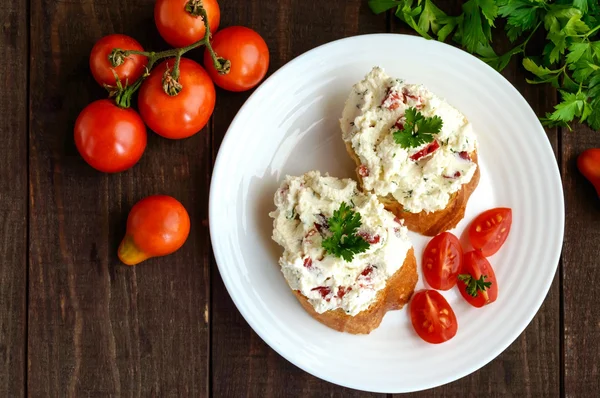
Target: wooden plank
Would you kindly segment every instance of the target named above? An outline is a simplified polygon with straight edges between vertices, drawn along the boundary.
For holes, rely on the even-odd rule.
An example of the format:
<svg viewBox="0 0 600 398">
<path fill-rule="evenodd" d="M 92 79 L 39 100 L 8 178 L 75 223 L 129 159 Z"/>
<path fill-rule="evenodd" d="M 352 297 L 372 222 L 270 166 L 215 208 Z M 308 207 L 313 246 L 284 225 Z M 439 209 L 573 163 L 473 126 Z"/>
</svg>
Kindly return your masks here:
<svg viewBox="0 0 600 398">
<path fill-rule="evenodd" d="M 574 132 L 564 131 L 562 137 L 562 168 L 563 182 L 566 204 L 566 231 L 562 257 L 564 328 L 564 392 L 567 397 L 597 397 L 600 393 L 600 309 L 595 298 L 590 294 L 600 282 L 600 276 L 598 269 L 600 254 L 600 203 L 594 187 L 579 173 L 576 164 L 576 159 L 581 152 L 587 149 L 600 147 L 600 133 L 585 126 L 575 126 Z"/>
<path fill-rule="evenodd" d="M 293 396 L 319 396 L 347 397 L 368 395 L 333 385 L 310 375 L 299 369 L 278 355 L 255 334 L 238 312 L 225 289 L 217 270 L 213 265 L 212 335 L 212 395 L 216 397 L 235 396 L 262 396 L 266 397 Z M 244 25 L 253 28 L 263 36 L 270 49 L 271 62 L 269 72 L 273 72 L 294 57 L 319 45 L 336 39 L 361 33 L 372 33 L 385 31 L 386 18 L 371 14 L 364 0 L 350 0 L 342 2 L 309 2 L 288 0 L 277 2 L 266 0 L 237 0 L 222 2 L 221 26 Z M 213 146 L 215 154 L 226 130 L 239 108 L 250 94 L 229 93 L 219 90 L 214 121 L 214 133 Z"/>
<path fill-rule="evenodd" d="M 116 0 L 91 0 L 86 2 L 31 0 L 31 87 L 30 140 L 30 299 L 28 356 L 29 366 L 28 389 L 31 396 L 142 396 L 206 396 L 208 392 L 208 312 L 210 257 L 207 221 L 207 198 L 210 163 L 210 135 L 204 131 L 187 140 L 167 141 L 150 132 L 147 150 L 139 164 L 129 171 L 113 175 L 100 174 L 85 164 L 74 147 L 72 135 L 74 119 L 86 104 L 105 95 L 93 80 L 88 69 L 88 54 L 95 41 L 109 33 L 126 33 L 136 38 L 147 48 L 164 49 L 153 22 L 153 0 L 122 1 Z M 191 234 L 183 248 L 173 255 L 152 260 L 133 268 L 121 265 L 116 256 L 116 249 L 123 235 L 127 215 L 133 204 L 145 196 L 159 193 L 177 197 L 188 210 L 192 224 Z"/>
<path fill-rule="evenodd" d="M 425 397 L 460 396 L 478 396 L 482 394 L 493 396 L 525 396 L 529 397 L 556 396 L 560 392 L 560 285 L 558 276 L 556 276 L 544 303 L 535 317 L 519 338 L 500 355 L 490 363 L 474 373 L 452 383 L 413 395 Z M 517 56 L 512 61 L 502 73 L 519 91 L 528 102 L 538 116 L 542 116 L 555 105 L 556 91 L 548 85 L 532 85 L 525 83 L 526 74 Z M 500 54 L 512 48 L 510 42 L 500 34 L 496 34 L 494 43 Z M 558 129 L 545 129 L 558 160 Z M 392 31 L 401 33 L 416 34 L 396 18 L 392 18 Z M 445 8 L 448 13 L 459 13 L 461 1 L 448 3 Z M 532 43 L 531 53 L 536 53 L 535 45 L 543 45 L 539 42 Z"/>
<path fill-rule="evenodd" d="M 18 397 L 25 395 L 25 372 L 27 273 L 27 108 L 27 52 L 28 46 L 27 37 L 28 13 L 26 0 L 6 0 L 0 7 L 0 23 L 3 33 L 0 37 L 0 44 L 3 60 L 0 64 L 0 76 L 2 76 L 4 95 L 0 97 L 0 190 L 0 218 L 1 222 L 0 259 L 0 396 Z"/>
</svg>

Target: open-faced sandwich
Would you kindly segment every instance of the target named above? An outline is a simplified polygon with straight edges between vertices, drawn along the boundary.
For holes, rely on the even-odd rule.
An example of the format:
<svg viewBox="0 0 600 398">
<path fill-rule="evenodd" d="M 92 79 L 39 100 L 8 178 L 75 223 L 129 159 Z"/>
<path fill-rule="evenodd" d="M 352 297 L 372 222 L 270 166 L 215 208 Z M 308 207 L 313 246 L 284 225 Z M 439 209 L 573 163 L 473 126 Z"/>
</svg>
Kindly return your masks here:
<svg viewBox="0 0 600 398">
<path fill-rule="evenodd" d="M 401 80 L 390 77 L 379 67 L 375 67 L 365 78 L 354 86 L 346 103 L 340 123 L 347 150 L 356 163 L 357 176 L 364 190 L 376 194 L 388 210 L 405 220 L 405 224 L 410 230 L 431 236 L 452 228 L 463 218 L 466 205 L 479 180 L 479 168 L 477 162 L 477 142 L 472 126 L 459 111 L 421 85 L 407 84 Z"/>
<path fill-rule="evenodd" d="M 277 209 L 269 214 L 274 220 L 273 239 L 283 247 L 284 252 L 279 261 L 284 276 L 300 303 L 309 314 L 322 323 L 334 329 L 351 333 L 368 333 L 377 327 L 388 310 L 399 309 L 410 299 L 417 281 L 416 262 L 412 246 L 407 237 L 407 230 L 402 221 L 386 210 L 375 195 L 357 191 L 357 183 L 350 179 L 338 179 L 312 171 L 300 176 L 287 176 L 273 197 Z"/>
</svg>

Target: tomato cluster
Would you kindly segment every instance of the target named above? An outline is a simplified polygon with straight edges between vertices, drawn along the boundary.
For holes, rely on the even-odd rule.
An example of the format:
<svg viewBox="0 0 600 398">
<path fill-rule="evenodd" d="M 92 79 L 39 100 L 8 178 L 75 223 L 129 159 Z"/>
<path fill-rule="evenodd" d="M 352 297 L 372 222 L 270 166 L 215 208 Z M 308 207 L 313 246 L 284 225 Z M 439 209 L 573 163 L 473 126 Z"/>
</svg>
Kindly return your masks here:
<svg viewBox="0 0 600 398">
<path fill-rule="evenodd" d="M 121 172 L 134 166 L 143 155 L 147 141 L 146 126 L 162 137 L 173 139 L 187 138 L 201 131 L 209 120 L 215 108 L 216 98 L 215 84 L 226 90 L 239 92 L 253 88 L 265 77 L 269 64 L 269 51 L 263 38 L 254 30 L 239 26 L 228 27 L 216 33 L 220 23 L 220 9 L 217 0 L 156 0 L 154 12 L 155 24 L 160 34 L 167 43 L 177 48 L 157 53 L 146 52 L 136 40 L 126 35 L 114 34 L 101 38 L 92 48 L 89 61 L 91 72 L 95 80 L 109 91 L 109 99 L 98 100 L 86 106 L 79 115 L 74 125 L 74 140 L 79 153 L 88 164 L 99 171 L 110 173 Z M 151 257 L 167 255 L 179 249 L 187 239 L 190 228 L 190 219 L 183 205 L 171 196 L 155 195 L 143 199 L 132 208 L 128 218 L 126 235 L 119 247 L 118 256 L 124 264 L 133 265 Z M 182 58 L 183 54 L 205 44 L 204 67 L 189 58 Z M 131 97 L 139 88 L 138 112 L 130 107 Z M 154 68 L 155 61 L 165 59 Z"/>
<path fill-rule="evenodd" d="M 269 65 L 269 53 L 266 43 L 258 33 L 251 29 L 239 26 L 228 27 L 216 33 L 220 23 L 220 9 L 217 0 L 156 0 L 154 14 L 156 27 L 165 41 L 177 49 L 157 53 L 147 53 L 136 40 L 126 35 L 114 34 L 101 38 L 93 47 L 90 56 L 90 69 L 95 80 L 109 91 L 114 99 L 97 101 L 85 107 L 76 121 L 74 131 L 76 147 L 86 162 L 97 170 L 110 173 L 123 171 L 136 164 L 144 152 L 147 139 L 146 126 L 163 137 L 171 139 L 187 138 L 197 133 L 206 125 L 214 110 L 216 99 L 215 85 L 230 91 L 243 91 L 256 87 L 265 76 Z M 204 67 L 190 59 L 180 57 L 184 53 L 201 45 L 205 43 Z M 139 88 L 138 105 L 139 113 L 129 108 L 131 95 Z M 152 68 L 154 62 L 163 58 L 167 59 Z M 211 32 L 206 33 L 206 21 Z"/>
<path fill-rule="evenodd" d="M 482 213 L 473 220 L 468 230 L 469 241 L 474 250 L 464 253 L 460 242 L 456 236 L 449 232 L 440 233 L 429 242 L 424 251 L 423 258 L 423 276 L 432 289 L 447 290 L 457 286 L 463 298 L 474 307 L 482 307 L 495 301 L 498 295 L 498 286 L 494 271 L 486 257 L 495 254 L 504 243 L 509 233 L 512 222 L 512 211 L 508 208 L 495 208 Z M 456 316 L 450 305 L 442 295 L 435 290 L 427 289 L 414 294 L 410 307 L 411 320 L 415 330 L 420 337 L 427 342 L 435 344 L 449 340 L 456 334 L 458 327 Z"/>
</svg>

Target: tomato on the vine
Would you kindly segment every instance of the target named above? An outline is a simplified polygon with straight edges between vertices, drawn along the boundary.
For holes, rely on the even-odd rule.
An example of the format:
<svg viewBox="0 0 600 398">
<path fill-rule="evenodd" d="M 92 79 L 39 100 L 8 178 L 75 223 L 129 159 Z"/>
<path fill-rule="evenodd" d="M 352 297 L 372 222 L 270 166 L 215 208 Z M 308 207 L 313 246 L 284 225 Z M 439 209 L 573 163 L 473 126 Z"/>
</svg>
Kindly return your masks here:
<svg viewBox="0 0 600 398">
<path fill-rule="evenodd" d="M 201 16 L 193 10 L 194 6 L 194 0 L 157 0 L 155 4 L 154 13 L 155 23 L 160 34 L 165 41 L 174 47 L 186 47 L 202 39 L 205 34 L 205 24 Z M 210 30 L 214 34 L 218 29 L 220 21 L 220 9 L 217 0 L 202 0 L 201 2 L 196 0 L 196 3 L 200 3 L 207 13 Z M 190 12 L 185 8 L 189 4 Z"/>
<path fill-rule="evenodd" d="M 423 256 L 423 273 L 427 282 L 432 288 L 440 290 L 448 290 L 456 284 L 458 274 L 462 266 L 462 262 L 463 254 L 461 245 L 457 237 L 451 233 L 447 232 L 443 232 L 434 237 L 426 246 Z"/>
<path fill-rule="evenodd" d="M 481 307 L 496 301 L 498 294 L 498 287 L 495 274 L 490 264 L 480 251 L 474 250 L 464 254 L 463 266 L 458 277 L 457 285 L 461 294 L 465 300 L 475 307 Z"/>
<path fill-rule="evenodd" d="M 261 36 L 253 30 L 242 26 L 234 26 L 223 29 L 216 34 L 211 42 L 213 49 L 217 55 L 230 61 L 231 65 L 229 73 L 220 75 L 215 68 L 209 50 L 205 48 L 204 59 L 204 64 L 215 84 L 226 90 L 238 92 L 253 88 L 263 79 L 267 72 L 269 64 L 269 53 L 267 45 Z"/>
<path fill-rule="evenodd" d="M 131 84 L 136 80 L 144 73 L 147 62 L 147 58 L 142 55 L 132 54 L 125 58 L 121 65 L 113 67 L 108 57 L 114 49 L 143 51 L 142 47 L 134 38 L 120 34 L 111 34 L 100 39 L 92 48 L 89 61 L 91 72 L 95 80 L 101 85 L 105 85 L 116 86 L 115 72 L 123 86 L 127 83 Z"/>
<path fill-rule="evenodd" d="M 134 265 L 149 258 L 171 254 L 177 250 L 185 243 L 190 231 L 190 218 L 184 206 L 173 197 L 164 195 L 152 195 L 141 200 L 133 206 L 128 216 L 126 234 L 118 249 L 119 260 L 128 265 Z"/>
<path fill-rule="evenodd" d="M 145 149 L 147 140 L 146 128 L 139 114 L 131 108 L 119 108 L 113 100 L 103 99 L 91 103 L 82 110 L 75 123 L 74 136 L 77 149 L 86 162 L 99 171 L 108 172 L 118 172 L 126 170 L 136 164 L 141 157 Z"/>
<path fill-rule="evenodd" d="M 200 65 L 190 59 L 182 58 L 179 67 L 179 82 L 182 87 L 180 92 L 175 95 L 168 95 L 163 88 L 163 80 L 167 68 L 172 72 L 176 60 L 168 59 L 153 69 L 149 77 L 145 80 L 140 89 L 138 99 L 138 107 L 143 120 L 156 133 L 166 138 L 175 139 L 185 138 L 197 133 L 205 126 L 213 112 L 215 106 L 216 96 L 214 85 L 207 73 Z"/>
<path fill-rule="evenodd" d="M 438 292 L 434 290 L 422 290 L 413 295 L 410 305 L 410 315 L 413 327 L 419 336 L 428 343 L 437 344 L 444 342 L 451 339 L 457 334 L 458 324 L 454 311 L 444 297 Z"/>
<path fill-rule="evenodd" d="M 495 208 L 486 211 L 477 216 L 471 224 L 468 231 L 469 240 L 474 248 L 480 250 L 484 256 L 488 257 L 496 253 L 506 240 L 511 228 L 512 220 L 512 210 L 509 208 Z"/>
</svg>

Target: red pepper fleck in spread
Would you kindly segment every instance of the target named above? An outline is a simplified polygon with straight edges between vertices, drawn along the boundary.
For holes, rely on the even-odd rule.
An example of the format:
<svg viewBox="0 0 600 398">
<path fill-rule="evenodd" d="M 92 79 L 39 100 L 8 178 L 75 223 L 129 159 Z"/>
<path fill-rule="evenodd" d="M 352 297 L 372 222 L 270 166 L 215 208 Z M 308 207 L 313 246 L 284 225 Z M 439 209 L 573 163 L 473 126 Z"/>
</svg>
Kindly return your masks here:
<svg viewBox="0 0 600 398">
<path fill-rule="evenodd" d="M 369 170 L 367 166 L 363 165 L 360 165 L 358 169 L 358 174 L 363 177 L 365 177 L 369 176 Z"/>
<path fill-rule="evenodd" d="M 363 271 L 362 271 L 360 275 L 364 276 L 368 276 L 373 271 L 373 267 L 371 265 L 367 265 Z"/>
<path fill-rule="evenodd" d="M 313 291 L 318 291 L 322 297 L 322 298 L 326 299 L 329 294 L 331 293 L 331 289 L 329 287 L 323 286 L 319 286 L 312 289 L 310 290 Z"/>
<path fill-rule="evenodd" d="M 378 235 L 374 235 L 374 236 L 368 233 L 364 232 L 358 232 L 359 237 L 360 236 L 369 243 L 371 244 L 375 244 L 379 243 L 380 239 L 380 236 Z"/>
<path fill-rule="evenodd" d="M 456 171 L 452 176 L 444 175 L 443 177 L 447 179 L 455 179 L 460 177 L 461 175 L 462 174 L 458 171 Z"/>
<path fill-rule="evenodd" d="M 399 118 L 393 126 L 400 130 L 403 130 L 405 126 L 404 122 L 404 118 L 402 117 L 403 118 Z"/>
<path fill-rule="evenodd" d="M 347 293 L 353 289 L 351 287 L 347 287 L 347 288 L 343 286 L 340 286 L 338 289 L 337 297 L 340 299 L 342 299 L 345 295 Z"/>
<path fill-rule="evenodd" d="M 312 267 L 312 258 L 308 257 L 306 257 L 303 264 L 305 268 L 311 269 Z"/>
<path fill-rule="evenodd" d="M 411 156 L 410 159 L 416 161 L 424 157 L 429 155 L 434 152 L 440 147 L 438 142 L 435 139 L 434 141 L 430 143 L 422 149 Z"/>
<path fill-rule="evenodd" d="M 382 106 L 390 110 L 394 110 L 399 107 L 400 103 L 404 103 L 405 100 L 403 95 L 392 88 L 388 88 L 385 98 L 382 102 Z"/>
</svg>

